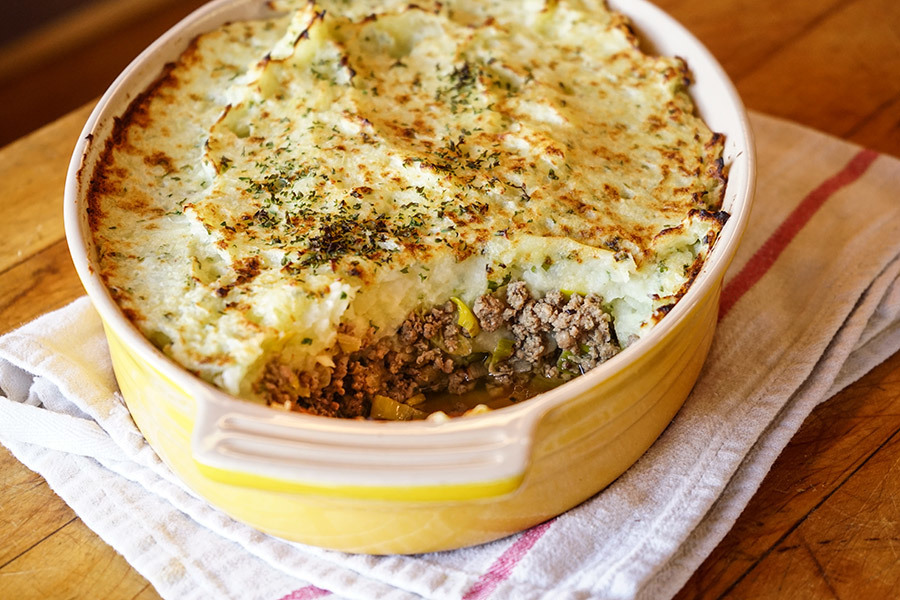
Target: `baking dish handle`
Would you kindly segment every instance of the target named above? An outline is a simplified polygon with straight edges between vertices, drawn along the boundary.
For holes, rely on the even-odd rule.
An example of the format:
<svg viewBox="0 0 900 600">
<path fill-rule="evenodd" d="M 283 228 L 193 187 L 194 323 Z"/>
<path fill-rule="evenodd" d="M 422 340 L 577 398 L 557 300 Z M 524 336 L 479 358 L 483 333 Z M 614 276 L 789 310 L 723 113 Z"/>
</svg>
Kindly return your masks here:
<svg viewBox="0 0 900 600">
<path fill-rule="evenodd" d="M 198 401 L 198 412 L 192 436 L 192 450 L 195 463 L 204 476 L 222 482 L 264 489 L 355 498 L 420 501 L 448 501 L 500 496 L 515 491 L 522 481 L 530 459 L 534 428 L 541 414 L 533 410 L 495 412 L 443 422 L 366 422 L 299 415 L 207 394 Z"/>
</svg>

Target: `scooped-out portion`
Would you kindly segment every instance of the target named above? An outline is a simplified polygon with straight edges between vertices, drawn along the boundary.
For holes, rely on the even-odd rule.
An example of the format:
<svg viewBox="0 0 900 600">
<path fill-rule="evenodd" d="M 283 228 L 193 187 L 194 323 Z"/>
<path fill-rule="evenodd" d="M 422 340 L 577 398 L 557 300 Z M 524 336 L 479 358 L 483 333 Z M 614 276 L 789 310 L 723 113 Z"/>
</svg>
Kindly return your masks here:
<svg viewBox="0 0 900 600">
<path fill-rule="evenodd" d="M 270 362 L 254 390 L 274 404 L 327 416 L 362 417 L 396 420 L 424 418 L 437 410 L 453 416 L 492 407 L 498 407 L 521 401 L 564 382 L 615 355 L 620 349 L 600 297 L 553 290 L 538 300 L 532 297 L 523 281 L 519 281 L 477 298 L 471 308 L 456 296 L 443 305 L 410 315 L 395 334 L 374 340 L 374 332 L 367 332 L 364 340 L 339 331 L 338 340 L 343 350 L 331 358 L 335 366 L 326 370 L 297 373 L 289 363 Z"/>
<path fill-rule="evenodd" d="M 150 341 L 185 368 L 236 396 L 291 410 L 336 417 L 400 420 L 475 413 L 527 399 L 601 364 L 645 334 L 681 299 L 701 269 L 728 215 L 721 208 L 725 185 L 722 138 L 696 117 L 688 91 L 691 75 L 683 60 L 642 53 L 626 18 L 599 1 L 571 0 L 401 2 L 273 1 L 269 18 L 232 23 L 199 36 L 117 122 L 91 177 L 88 211 L 100 273 L 120 307 Z"/>
</svg>

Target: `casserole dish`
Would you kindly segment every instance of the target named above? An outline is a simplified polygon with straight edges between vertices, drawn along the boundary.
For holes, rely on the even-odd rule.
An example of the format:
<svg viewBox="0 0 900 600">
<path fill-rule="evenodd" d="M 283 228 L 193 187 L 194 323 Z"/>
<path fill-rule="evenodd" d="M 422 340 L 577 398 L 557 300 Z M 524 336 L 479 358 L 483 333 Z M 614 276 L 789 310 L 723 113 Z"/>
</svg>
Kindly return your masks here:
<svg viewBox="0 0 900 600">
<path fill-rule="evenodd" d="M 721 283 L 748 217 L 754 174 L 752 142 L 744 110 L 725 74 L 699 43 L 667 16 L 645 2 L 609 3 L 629 16 L 647 51 L 685 57 L 696 81 L 691 91 L 698 111 L 713 130 L 726 134 L 725 160 L 729 181 L 723 208 L 731 214 L 710 256 L 686 295 L 651 332 L 617 356 L 567 384 L 521 404 L 460 419 L 403 423 L 342 420 L 281 412 L 236 399 L 206 383 L 169 360 L 139 333 L 118 307 L 98 275 L 85 198 L 91 175 L 115 121 L 196 35 L 227 22 L 268 16 L 267 4 L 258 0 L 219 0 L 200 9 L 157 41 L 132 63 L 105 94 L 86 125 L 71 162 L 66 187 L 66 230 L 75 266 L 104 323 L 119 386 L 136 423 L 162 458 L 193 490 L 235 518 L 276 536 L 339 550 L 372 553 L 412 553 L 456 548 L 502 537 L 555 516 L 596 493 L 628 468 L 652 443 L 678 411 L 699 373 L 714 334 Z"/>
</svg>

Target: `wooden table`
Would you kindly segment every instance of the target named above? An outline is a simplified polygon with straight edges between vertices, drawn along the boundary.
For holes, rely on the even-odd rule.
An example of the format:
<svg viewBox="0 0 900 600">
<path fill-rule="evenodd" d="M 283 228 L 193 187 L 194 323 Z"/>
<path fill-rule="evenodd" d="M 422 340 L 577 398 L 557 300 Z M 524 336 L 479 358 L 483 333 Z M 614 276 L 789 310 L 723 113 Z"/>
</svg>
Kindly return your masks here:
<svg viewBox="0 0 900 600">
<path fill-rule="evenodd" d="M 677 598 L 900 598 L 900 353 L 852 386 L 815 410 L 784 452 L 733 529 L 690 580 Z M 659 4 L 686 25 L 712 50 L 732 77 L 749 108 L 780 116 L 900 157 L 900 3 L 895 0 L 659 0 Z M 0 332 L 5 332 L 82 294 L 64 242 L 61 209 L 63 182 L 69 155 L 89 110 L 87 106 L 0 150 Z M 0 446 L 0 598 L 159 598 L 153 588 L 75 516 L 38 475 L 31 473 Z"/>
</svg>

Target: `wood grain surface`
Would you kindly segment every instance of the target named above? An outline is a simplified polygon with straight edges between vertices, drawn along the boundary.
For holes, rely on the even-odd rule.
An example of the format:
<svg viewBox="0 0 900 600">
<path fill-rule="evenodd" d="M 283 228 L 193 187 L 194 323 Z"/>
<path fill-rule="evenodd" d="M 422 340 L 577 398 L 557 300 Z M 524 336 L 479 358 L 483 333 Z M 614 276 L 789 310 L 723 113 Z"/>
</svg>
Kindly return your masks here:
<svg viewBox="0 0 900 600">
<path fill-rule="evenodd" d="M 676 597 L 680 598 L 900 598 L 900 385 L 900 353 L 815 410 L 781 456 L 734 527 Z M 722 62 L 749 108 L 784 117 L 889 154 L 900 156 L 900 3 L 895 0 L 718 0 L 658 0 L 658 4 L 692 30 Z M 62 227 L 62 191 L 69 155 L 89 110 L 87 105 L 0 150 L 0 334 L 83 294 L 69 259 Z M 0 598 L 159 598 L 154 589 L 119 555 L 89 530 L 38 476 L 29 471 L 0 448 Z M 159 19 L 146 25 L 142 35 L 159 34 L 164 25 Z"/>
</svg>

